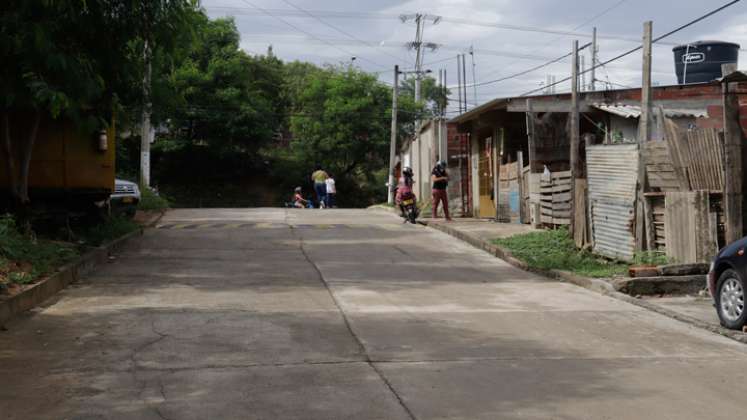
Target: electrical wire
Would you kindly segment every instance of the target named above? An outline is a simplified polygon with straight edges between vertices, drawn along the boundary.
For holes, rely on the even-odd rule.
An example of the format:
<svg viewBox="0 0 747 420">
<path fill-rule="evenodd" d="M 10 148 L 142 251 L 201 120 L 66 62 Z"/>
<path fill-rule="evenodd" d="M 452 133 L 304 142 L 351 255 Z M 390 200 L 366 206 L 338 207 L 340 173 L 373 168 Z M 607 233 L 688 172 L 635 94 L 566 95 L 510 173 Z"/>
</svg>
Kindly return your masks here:
<svg viewBox="0 0 747 420">
<path fill-rule="evenodd" d="M 469 19 L 444 16 L 440 16 L 442 22 L 448 22 L 462 25 L 488 27 L 509 30 L 527 32 L 542 33 L 576 37 L 589 37 L 589 34 L 579 33 L 579 32 L 549 29 L 545 27 L 540 27 L 524 25 L 517 25 L 503 24 L 495 22 L 482 22 Z M 319 17 L 349 19 L 370 19 L 379 20 L 400 19 L 400 14 L 391 14 L 371 12 L 347 12 L 325 11 L 309 11 Z M 303 17 L 303 13 L 299 11 L 294 11 L 286 9 L 267 9 L 260 10 L 266 15 L 277 18 L 281 16 L 292 17 Z M 253 13 L 247 13 L 247 8 L 222 6 L 209 6 L 210 10 L 222 11 L 229 12 L 234 15 L 249 15 Z M 605 39 L 629 42 L 639 42 L 639 40 L 621 36 L 607 35 L 598 37 L 599 39 Z M 680 45 L 677 43 L 672 43 L 672 45 Z"/>
<path fill-rule="evenodd" d="M 402 58 L 389 53 L 370 43 L 366 41 L 360 39 L 354 35 L 347 32 L 329 23 L 308 11 L 302 8 L 287 0 L 281 0 L 286 4 L 307 15 L 326 26 L 352 39 L 362 43 L 367 46 L 374 48 L 391 57 L 398 61 L 402 61 Z"/>
<path fill-rule="evenodd" d="M 613 10 L 617 8 L 629 0 L 620 0 L 616 2 L 616 3 L 578 25 L 571 30 L 576 31 L 587 25 L 592 22 L 604 16 Z M 540 48 L 540 52 L 549 46 L 560 40 L 565 38 L 565 36 L 560 36 L 550 41 Z M 518 63 L 518 61 L 514 61 L 506 66 L 496 70 L 487 72 L 486 75 L 490 75 L 498 71 L 507 69 Z"/>
<path fill-rule="evenodd" d="M 658 37 L 653 39 L 651 43 L 658 43 L 662 40 L 672 35 L 698 23 L 740 2 L 742 0 L 734 0 L 705 14 Z M 610 59 L 584 70 L 579 72 L 579 76 L 606 65 L 612 62 L 616 61 L 643 49 L 643 45 L 640 45 L 632 49 L 622 53 Z M 526 96 L 571 80 L 573 76 L 570 76 L 554 83 L 544 86 L 540 88 L 531 90 L 519 96 Z"/>
<path fill-rule="evenodd" d="M 247 0 L 240 0 L 244 3 L 255 9 L 260 11 L 271 17 L 275 18 L 295 30 L 320 41 L 349 55 L 350 56 L 355 56 L 357 55 L 347 50 L 333 44 L 317 36 L 312 33 L 302 29 L 297 26 L 278 16 L 268 11 L 268 10 L 255 5 Z M 363 60 L 367 61 L 372 64 L 384 68 L 389 67 L 378 63 L 364 57 L 359 57 Z"/>
<path fill-rule="evenodd" d="M 476 87 L 488 85 L 497 83 L 508 80 L 528 74 L 545 67 L 549 66 L 565 59 L 572 56 L 573 52 L 569 53 L 539 65 L 508 76 L 502 77 L 498 79 L 476 83 L 468 84 L 467 87 Z M 579 52 L 580 51 L 591 46 L 591 43 L 588 43 L 579 48 Z"/>
</svg>

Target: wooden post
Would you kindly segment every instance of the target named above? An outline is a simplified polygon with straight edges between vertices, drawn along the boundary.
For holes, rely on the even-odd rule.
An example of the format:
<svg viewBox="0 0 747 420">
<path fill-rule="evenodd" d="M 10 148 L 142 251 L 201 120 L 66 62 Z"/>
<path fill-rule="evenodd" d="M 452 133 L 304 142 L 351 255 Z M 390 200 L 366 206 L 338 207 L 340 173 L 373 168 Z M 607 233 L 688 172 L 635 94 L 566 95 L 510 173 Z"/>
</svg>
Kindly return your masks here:
<svg viewBox="0 0 747 420">
<path fill-rule="evenodd" d="M 518 150 L 517 155 L 518 178 L 519 210 L 519 222 L 522 224 L 526 223 L 526 213 L 524 197 L 523 172 L 524 163 L 523 162 L 523 152 Z"/>
<path fill-rule="evenodd" d="M 534 173 L 537 169 L 536 154 L 535 127 L 534 122 L 534 115 L 532 107 L 532 100 L 527 98 L 526 103 L 527 108 L 526 117 L 526 126 L 528 142 L 528 163 L 530 167 L 530 173 Z"/>
<path fill-rule="evenodd" d="M 501 157 L 500 154 L 500 143 L 498 135 L 500 129 L 495 129 L 493 132 L 492 144 L 493 166 L 493 192 L 495 208 L 495 222 L 501 222 L 500 213 L 500 162 Z"/>
<path fill-rule="evenodd" d="M 724 119 L 724 202 L 725 224 L 725 237 L 727 244 L 734 242 L 743 236 L 743 219 L 742 210 L 743 206 L 742 155 L 742 133 L 739 121 L 739 99 L 734 86 L 725 81 L 722 84 Z M 722 72 L 725 77 L 737 70 L 734 64 L 722 66 Z"/>
<path fill-rule="evenodd" d="M 646 169 L 643 160 L 643 145 L 648 142 L 651 136 L 651 121 L 652 101 L 651 96 L 652 42 L 652 22 L 648 21 L 644 23 L 643 46 L 643 56 L 641 113 L 639 123 L 638 144 L 639 142 L 638 159 L 638 181 L 636 205 L 635 230 L 636 251 L 643 251 L 646 247 L 646 245 L 653 246 L 652 241 L 646 239 L 646 225 L 652 226 L 652 223 L 647 223 L 647 219 L 652 217 L 651 212 L 645 210 Z"/>
<path fill-rule="evenodd" d="M 597 40 L 597 29 L 598 28 L 594 27 L 592 33 L 592 39 L 591 54 L 592 60 L 591 64 L 590 81 L 590 91 L 596 91 L 596 66 L 598 61 L 597 58 L 598 51 Z"/>
<path fill-rule="evenodd" d="M 570 195 L 571 199 L 570 220 L 570 233 L 571 237 L 575 237 L 576 224 L 575 215 L 576 211 L 575 194 L 575 181 L 578 176 L 580 129 L 579 102 L 579 70 L 578 63 L 579 59 L 578 52 L 579 44 L 576 39 L 573 43 L 572 70 L 572 78 L 571 82 L 572 88 L 572 98 L 570 114 L 570 158 L 571 188 Z"/>
<path fill-rule="evenodd" d="M 389 173 L 388 176 L 388 203 L 390 206 L 394 204 L 394 191 L 396 186 L 395 171 L 396 148 L 397 138 L 398 89 L 399 66 L 395 64 L 394 71 L 394 81 L 392 93 L 392 115 L 390 139 Z"/>
<path fill-rule="evenodd" d="M 652 116 L 651 78 L 652 72 L 652 22 L 648 21 L 644 23 L 643 46 L 643 62 L 641 104 L 641 113 L 639 123 L 639 143 L 643 143 L 649 141 L 651 136 Z"/>
</svg>

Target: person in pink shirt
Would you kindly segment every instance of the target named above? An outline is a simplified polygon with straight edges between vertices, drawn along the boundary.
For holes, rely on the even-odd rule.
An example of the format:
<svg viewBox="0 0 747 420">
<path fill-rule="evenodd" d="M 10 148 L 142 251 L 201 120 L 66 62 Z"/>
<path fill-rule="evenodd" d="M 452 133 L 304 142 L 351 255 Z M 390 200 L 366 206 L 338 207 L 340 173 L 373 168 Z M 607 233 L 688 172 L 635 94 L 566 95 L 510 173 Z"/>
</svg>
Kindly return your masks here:
<svg viewBox="0 0 747 420">
<path fill-rule="evenodd" d="M 403 217 L 405 217 L 405 210 L 402 202 L 407 199 L 412 199 L 416 202 L 417 198 L 415 196 L 412 188 L 414 184 L 413 173 L 412 169 L 408 167 L 405 167 L 402 172 L 403 177 L 400 177 L 397 189 L 395 200 L 396 204 L 399 206 Z"/>
</svg>

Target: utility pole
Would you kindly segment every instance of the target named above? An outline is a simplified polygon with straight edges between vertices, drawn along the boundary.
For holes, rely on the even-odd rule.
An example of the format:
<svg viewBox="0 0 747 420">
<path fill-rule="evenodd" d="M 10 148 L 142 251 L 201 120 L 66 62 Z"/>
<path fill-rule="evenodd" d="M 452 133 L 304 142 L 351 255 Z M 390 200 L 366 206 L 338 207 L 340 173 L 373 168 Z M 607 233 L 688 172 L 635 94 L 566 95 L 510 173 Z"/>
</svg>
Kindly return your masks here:
<svg viewBox="0 0 747 420">
<path fill-rule="evenodd" d="M 572 97 L 570 117 L 570 159 L 571 181 L 571 189 L 570 234 L 572 238 L 575 238 L 575 234 L 577 227 L 575 217 L 577 203 L 575 199 L 576 179 L 578 175 L 580 131 L 579 100 L 579 43 L 576 39 L 573 43 L 572 72 L 572 77 L 571 81 L 572 87 Z"/>
<path fill-rule="evenodd" d="M 462 106 L 462 83 L 461 60 L 461 55 L 457 55 L 457 65 L 458 87 L 458 105 L 460 115 L 463 111 Z"/>
<path fill-rule="evenodd" d="M 395 64 L 394 71 L 394 81 L 392 97 L 392 117 L 391 128 L 390 147 L 389 166 L 388 189 L 388 204 L 393 206 L 394 202 L 395 172 L 396 146 L 397 140 L 397 125 L 398 103 L 398 88 L 399 66 Z"/>
<path fill-rule="evenodd" d="M 415 20 L 416 18 L 416 38 L 415 42 L 416 54 L 415 71 L 416 69 L 415 92 L 415 99 L 416 103 L 420 101 L 421 97 L 421 82 L 422 60 L 422 41 L 423 29 L 422 25 L 423 21 L 421 14 L 417 14 Z"/>
<path fill-rule="evenodd" d="M 152 110 L 151 93 L 152 63 L 152 57 L 148 41 L 146 38 L 144 45 L 143 55 L 145 68 L 142 91 L 143 95 L 143 107 L 141 119 L 141 150 L 140 173 L 140 184 L 144 187 L 150 187 L 150 151 L 151 129 L 151 114 Z"/>
<path fill-rule="evenodd" d="M 722 82 L 724 133 L 724 190 L 725 238 L 727 243 L 731 243 L 743 237 L 743 180 L 742 176 L 743 168 L 743 159 L 742 132 L 739 121 L 739 98 L 737 94 L 737 85 L 733 83 L 728 83 L 728 78 Z M 735 64 L 723 64 L 722 69 L 723 78 L 738 70 Z"/>
<path fill-rule="evenodd" d="M 579 58 L 580 58 L 580 77 L 581 77 L 579 90 L 582 92 L 587 90 L 586 77 L 586 56 L 582 53 Z"/>
<path fill-rule="evenodd" d="M 636 251 L 643 251 L 646 246 L 651 247 L 652 243 L 646 244 L 648 242 L 644 236 L 646 232 L 645 226 L 649 225 L 646 220 L 650 213 L 646 211 L 647 204 L 645 200 L 646 178 L 646 172 L 642 154 L 643 145 L 650 140 L 651 135 L 652 109 L 651 84 L 652 64 L 652 21 L 644 21 L 643 46 L 642 82 L 641 99 L 641 111 L 639 123 L 638 141 L 639 145 L 638 159 L 638 175 L 635 226 L 635 239 Z"/>
<path fill-rule="evenodd" d="M 438 45 L 434 43 L 423 43 L 423 36 L 426 22 L 429 21 L 435 25 L 441 20 L 441 16 L 436 16 L 425 14 L 417 13 L 410 15 L 400 15 L 400 19 L 403 23 L 413 19 L 416 25 L 416 32 L 415 41 L 409 44 L 409 48 L 416 50 L 415 72 L 416 76 L 415 85 L 415 101 L 418 102 L 421 100 L 421 81 L 424 73 L 422 67 L 424 54 L 423 47 L 429 48 L 431 51 L 435 51 L 438 47 Z"/>
<path fill-rule="evenodd" d="M 592 54 L 592 58 L 590 76 L 591 80 L 590 81 L 590 91 L 596 91 L 596 66 L 598 61 L 597 58 L 598 51 L 597 42 L 597 29 L 598 28 L 594 27 L 592 33 L 592 44 L 591 48 Z"/>
<path fill-rule="evenodd" d="M 652 22 L 648 21 L 644 23 L 643 46 L 643 73 L 642 77 L 641 110 L 639 129 L 639 143 L 648 142 L 651 136 L 651 126 L 652 100 L 651 95 L 652 55 Z"/>
<path fill-rule="evenodd" d="M 476 66 L 474 56 L 474 50 L 472 45 L 471 44 L 469 52 L 471 57 L 472 71 L 473 90 L 474 104 L 476 106 L 478 102 L 477 95 L 477 89 L 476 70 Z"/>
<path fill-rule="evenodd" d="M 466 65 L 466 57 L 463 53 L 462 56 L 462 66 L 463 82 L 464 80 L 463 87 L 463 93 L 465 109 L 465 113 L 468 109 L 467 92 L 467 86 Z"/>
</svg>

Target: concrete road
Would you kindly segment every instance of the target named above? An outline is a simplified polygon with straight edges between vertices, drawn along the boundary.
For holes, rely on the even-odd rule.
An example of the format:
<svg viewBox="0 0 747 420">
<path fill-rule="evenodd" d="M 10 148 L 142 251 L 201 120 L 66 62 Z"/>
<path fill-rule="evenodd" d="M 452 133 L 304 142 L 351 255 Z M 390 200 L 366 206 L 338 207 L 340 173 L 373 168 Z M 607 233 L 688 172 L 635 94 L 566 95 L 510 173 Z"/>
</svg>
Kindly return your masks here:
<svg viewBox="0 0 747 420">
<path fill-rule="evenodd" d="M 160 229 L 152 229 L 96 273 L 62 293 L 57 300 L 7 325 L 8 331 L 0 332 L 0 417 L 4 419 L 602 419 L 731 419 L 744 417 L 747 406 L 747 351 L 742 345 L 642 309 L 576 287 L 529 275 L 443 234 L 418 226 L 403 225 L 390 214 L 360 211 L 358 210 L 180 210 L 169 213 Z"/>
</svg>

